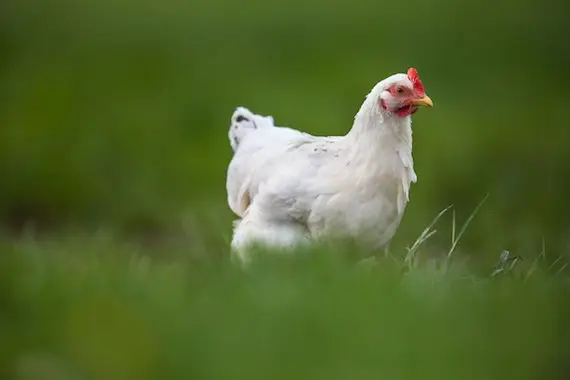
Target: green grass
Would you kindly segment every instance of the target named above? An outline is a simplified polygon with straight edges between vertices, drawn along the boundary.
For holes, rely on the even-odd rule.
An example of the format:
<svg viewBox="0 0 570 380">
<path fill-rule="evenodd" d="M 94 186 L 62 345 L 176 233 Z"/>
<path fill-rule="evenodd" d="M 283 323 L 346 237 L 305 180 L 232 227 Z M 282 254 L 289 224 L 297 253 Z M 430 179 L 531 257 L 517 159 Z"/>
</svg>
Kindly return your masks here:
<svg viewBox="0 0 570 380">
<path fill-rule="evenodd" d="M 378 379 L 555 379 L 562 374 L 561 358 L 568 352 L 566 317 L 570 316 L 569 283 L 562 260 L 549 263 L 545 249 L 534 261 L 517 261 L 503 253 L 494 263 L 480 260 L 475 267 L 453 252 L 464 229 L 451 237 L 449 250 L 431 251 L 429 236 L 434 232 L 435 220 L 410 248 L 388 252 L 357 263 L 352 252 L 323 247 L 289 256 L 262 254 L 245 271 L 230 263 L 227 247 L 221 241 L 217 248 L 191 238 L 163 248 L 125 242 L 109 233 L 37 239 L 31 235 L 17 241 L 4 240 L 0 262 L 0 368 L 5 379 Z"/>
</svg>

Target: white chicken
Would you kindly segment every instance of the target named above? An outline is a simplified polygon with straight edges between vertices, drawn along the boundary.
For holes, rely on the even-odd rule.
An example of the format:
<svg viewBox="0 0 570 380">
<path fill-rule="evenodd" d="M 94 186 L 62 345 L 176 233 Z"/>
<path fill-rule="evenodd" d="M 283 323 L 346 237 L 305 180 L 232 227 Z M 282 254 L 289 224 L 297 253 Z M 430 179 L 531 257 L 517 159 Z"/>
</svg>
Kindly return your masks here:
<svg viewBox="0 0 570 380">
<path fill-rule="evenodd" d="M 330 237 L 351 239 L 370 249 L 380 249 L 393 237 L 404 213 L 409 197 L 409 186 L 417 179 L 413 168 L 411 116 L 421 106 L 433 106 L 415 69 L 411 67 L 406 74 L 395 74 L 377 83 L 370 92 L 356 115 L 351 130 L 344 136 L 315 136 L 289 128 L 275 126 L 272 117 L 259 116 L 241 107 L 234 112 L 229 135 L 234 154 L 227 171 L 227 189 L 229 206 L 241 219 L 234 223 L 232 250 L 244 263 L 249 261 L 248 248 L 253 243 L 275 248 L 293 248 L 306 242 L 325 240 Z"/>
</svg>

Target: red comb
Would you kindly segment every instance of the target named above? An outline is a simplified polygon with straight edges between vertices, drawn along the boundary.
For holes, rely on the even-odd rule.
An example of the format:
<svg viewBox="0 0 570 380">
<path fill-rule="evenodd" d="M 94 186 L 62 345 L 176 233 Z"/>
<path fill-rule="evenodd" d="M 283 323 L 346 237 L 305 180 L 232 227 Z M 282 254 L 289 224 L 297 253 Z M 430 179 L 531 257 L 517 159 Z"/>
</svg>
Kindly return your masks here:
<svg viewBox="0 0 570 380">
<path fill-rule="evenodd" d="M 425 94 L 425 89 L 419 77 L 417 70 L 414 68 L 409 68 L 407 74 L 409 79 L 412 83 L 414 87 L 414 90 L 419 94 L 417 95 L 424 96 Z"/>
</svg>

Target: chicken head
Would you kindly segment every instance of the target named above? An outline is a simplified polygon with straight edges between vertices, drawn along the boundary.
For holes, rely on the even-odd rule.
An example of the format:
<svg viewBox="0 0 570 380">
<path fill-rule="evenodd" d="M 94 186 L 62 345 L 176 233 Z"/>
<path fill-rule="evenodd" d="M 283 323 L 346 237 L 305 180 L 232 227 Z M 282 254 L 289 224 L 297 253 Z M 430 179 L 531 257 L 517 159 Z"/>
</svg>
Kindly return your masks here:
<svg viewBox="0 0 570 380">
<path fill-rule="evenodd" d="M 400 117 L 405 117 L 413 114 L 417 111 L 419 107 L 425 106 L 432 107 L 433 103 L 429 96 L 427 96 L 423 85 L 415 68 L 410 68 L 407 73 L 407 77 L 403 77 L 390 84 L 380 95 L 379 104 L 382 109 L 386 111 L 394 114 Z"/>
</svg>

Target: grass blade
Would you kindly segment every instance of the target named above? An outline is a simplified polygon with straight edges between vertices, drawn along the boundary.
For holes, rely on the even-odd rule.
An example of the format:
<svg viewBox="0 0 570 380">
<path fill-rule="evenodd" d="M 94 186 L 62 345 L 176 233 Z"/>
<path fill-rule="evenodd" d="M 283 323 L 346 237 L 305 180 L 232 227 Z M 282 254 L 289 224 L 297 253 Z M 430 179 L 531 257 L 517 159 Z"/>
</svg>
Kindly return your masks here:
<svg viewBox="0 0 570 380">
<path fill-rule="evenodd" d="M 447 256 L 448 260 L 454 252 L 461 238 L 465 232 L 467 228 L 475 216 L 486 200 L 488 198 L 489 194 L 488 193 L 476 207 L 474 210 L 463 225 L 459 232 L 456 239 L 453 242 Z"/>
</svg>

